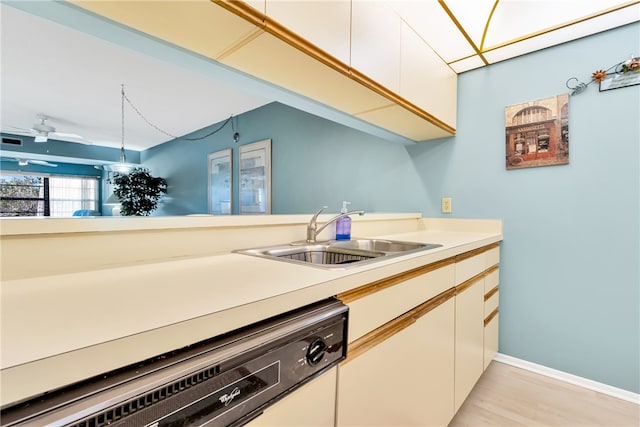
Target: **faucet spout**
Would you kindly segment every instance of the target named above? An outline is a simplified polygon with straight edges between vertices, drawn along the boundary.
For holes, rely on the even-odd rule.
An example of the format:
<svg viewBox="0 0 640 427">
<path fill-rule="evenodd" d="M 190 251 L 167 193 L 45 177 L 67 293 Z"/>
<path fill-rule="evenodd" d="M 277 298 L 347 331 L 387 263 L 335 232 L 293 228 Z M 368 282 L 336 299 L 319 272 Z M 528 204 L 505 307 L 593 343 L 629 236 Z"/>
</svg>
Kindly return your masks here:
<svg viewBox="0 0 640 427">
<path fill-rule="evenodd" d="M 351 212 L 341 213 L 332 218 L 325 223 L 318 227 L 317 222 L 317 217 L 323 210 L 327 208 L 325 205 L 324 207 L 314 214 L 307 226 L 307 243 L 315 243 L 318 241 L 316 239 L 318 234 L 323 231 L 326 227 L 339 219 L 343 217 L 357 214 L 361 216 L 365 213 L 363 210 L 349 211 Z"/>
</svg>

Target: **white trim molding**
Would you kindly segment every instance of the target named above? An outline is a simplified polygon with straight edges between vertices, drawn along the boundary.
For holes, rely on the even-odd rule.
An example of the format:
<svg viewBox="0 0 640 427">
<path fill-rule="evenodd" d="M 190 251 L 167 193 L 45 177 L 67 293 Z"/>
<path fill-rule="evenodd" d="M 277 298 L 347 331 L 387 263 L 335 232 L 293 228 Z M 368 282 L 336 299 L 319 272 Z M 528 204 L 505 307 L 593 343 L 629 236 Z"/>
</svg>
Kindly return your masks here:
<svg viewBox="0 0 640 427">
<path fill-rule="evenodd" d="M 640 405 L 640 394 L 629 391 L 591 380 L 531 362 L 503 354 L 497 353 L 493 360 L 503 363 L 543 375 L 604 394 L 623 400 Z"/>
</svg>

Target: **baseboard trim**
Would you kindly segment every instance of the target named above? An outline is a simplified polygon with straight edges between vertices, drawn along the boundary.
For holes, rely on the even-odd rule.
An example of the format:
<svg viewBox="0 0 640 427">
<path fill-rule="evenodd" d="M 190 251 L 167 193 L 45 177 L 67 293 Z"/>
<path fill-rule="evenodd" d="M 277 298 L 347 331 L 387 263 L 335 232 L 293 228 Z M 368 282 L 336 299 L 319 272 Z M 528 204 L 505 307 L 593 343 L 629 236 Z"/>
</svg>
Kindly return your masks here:
<svg viewBox="0 0 640 427">
<path fill-rule="evenodd" d="M 499 353 L 497 353 L 493 360 L 543 375 L 604 394 L 623 400 L 640 405 L 640 394 L 635 393 L 581 377 L 521 359 Z"/>
</svg>

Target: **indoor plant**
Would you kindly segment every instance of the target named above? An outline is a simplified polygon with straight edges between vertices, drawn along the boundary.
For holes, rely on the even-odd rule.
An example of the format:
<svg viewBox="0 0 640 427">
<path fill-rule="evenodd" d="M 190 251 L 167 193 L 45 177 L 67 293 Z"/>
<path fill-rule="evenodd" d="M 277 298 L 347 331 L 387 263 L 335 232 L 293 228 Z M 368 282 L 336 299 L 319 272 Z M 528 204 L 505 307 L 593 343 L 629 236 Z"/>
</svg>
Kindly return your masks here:
<svg viewBox="0 0 640 427">
<path fill-rule="evenodd" d="M 150 174 L 149 170 L 143 167 L 136 167 L 126 173 L 116 172 L 113 177 L 108 181 L 114 185 L 113 193 L 121 203 L 121 214 L 125 216 L 147 216 L 157 208 L 159 199 L 167 192 L 167 184 L 165 178 L 154 177 Z"/>
</svg>

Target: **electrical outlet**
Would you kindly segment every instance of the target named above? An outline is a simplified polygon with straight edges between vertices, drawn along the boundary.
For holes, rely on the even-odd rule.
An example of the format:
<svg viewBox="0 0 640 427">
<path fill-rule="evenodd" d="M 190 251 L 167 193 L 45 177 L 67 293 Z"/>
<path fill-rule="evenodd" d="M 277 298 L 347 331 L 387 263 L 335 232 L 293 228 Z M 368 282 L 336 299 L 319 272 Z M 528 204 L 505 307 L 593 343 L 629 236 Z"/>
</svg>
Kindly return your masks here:
<svg viewBox="0 0 640 427">
<path fill-rule="evenodd" d="M 452 199 L 448 197 L 443 197 L 441 203 L 441 209 L 442 213 L 451 213 L 452 211 Z"/>
</svg>

